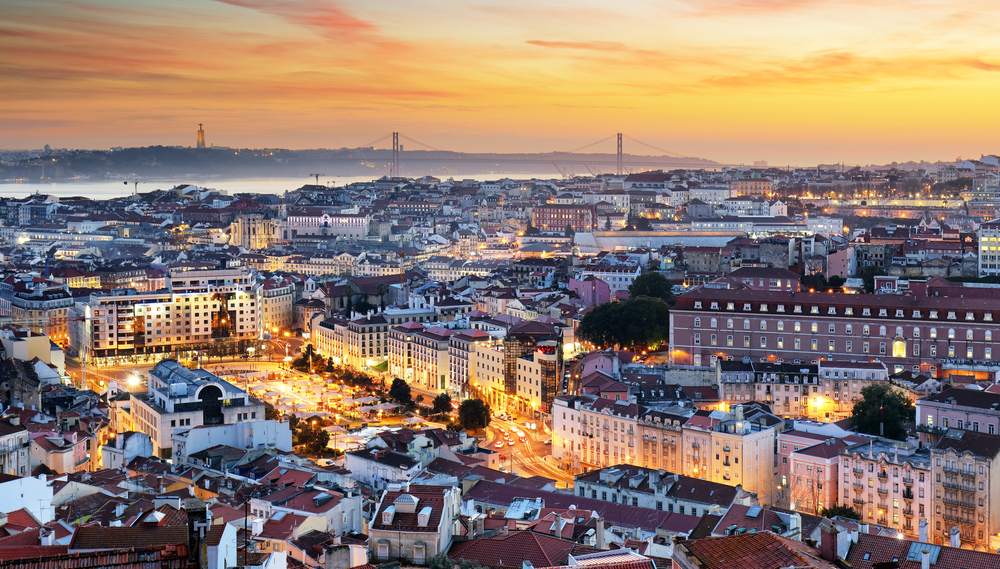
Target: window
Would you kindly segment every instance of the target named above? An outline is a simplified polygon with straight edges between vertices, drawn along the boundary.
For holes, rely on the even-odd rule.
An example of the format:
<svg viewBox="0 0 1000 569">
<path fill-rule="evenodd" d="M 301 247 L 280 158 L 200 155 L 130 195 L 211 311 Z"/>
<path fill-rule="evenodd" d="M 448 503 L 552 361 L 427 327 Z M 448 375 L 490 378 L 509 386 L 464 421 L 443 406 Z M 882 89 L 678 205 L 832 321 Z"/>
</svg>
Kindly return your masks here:
<svg viewBox="0 0 1000 569">
<path fill-rule="evenodd" d="M 837 333 L 836 332 L 836 328 L 835 324 L 831 323 L 828 326 L 828 333 L 833 334 Z"/>
<path fill-rule="evenodd" d="M 863 328 L 862 332 L 864 336 L 869 336 L 870 334 L 870 329 L 869 325 L 864 325 Z"/>
<path fill-rule="evenodd" d="M 733 346 L 733 335 L 728 335 L 727 338 L 727 346 Z"/>
<path fill-rule="evenodd" d="M 811 349 L 814 351 L 818 350 L 818 340 L 816 339 L 812 339 L 811 342 Z"/>
<path fill-rule="evenodd" d="M 784 322 L 779 320 L 777 323 L 777 330 L 780 331 L 784 331 Z"/>
<path fill-rule="evenodd" d="M 734 325 L 733 323 L 733 319 L 727 319 L 727 328 L 729 329 L 733 329 Z"/>
<path fill-rule="evenodd" d="M 846 324 L 845 327 L 845 334 L 848 335 L 852 335 L 853 333 L 853 325 L 851 324 Z"/>
<path fill-rule="evenodd" d="M 884 342 L 880 342 L 880 346 L 879 353 L 884 355 L 885 353 L 886 355 L 886 343 Z"/>
<path fill-rule="evenodd" d="M 701 343 L 701 337 L 700 333 L 696 333 L 695 335 L 694 333 L 694 344 L 696 345 L 700 345 Z"/>
<path fill-rule="evenodd" d="M 798 337 L 793 340 L 794 348 L 796 350 L 800 350 L 801 348 L 801 341 Z"/>
<path fill-rule="evenodd" d="M 818 323 L 814 322 L 812 323 L 811 324 L 811 332 L 813 333 L 817 333 L 818 331 Z"/>
<path fill-rule="evenodd" d="M 849 353 L 852 352 L 852 341 L 848 339 L 845 343 L 845 351 Z"/>
<path fill-rule="evenodd" d="M 711 324 L 710 324 L 713 329 L 718 327 L 718 321 L 716 318 L 712 318 L 710 321 Z"/>
<path fill-rule="evenodd" d="M 879 330 L 879 334 L 881 337 L 885 337 L 886 335 L 886 326 L 880 326 Z"/>
<path fill-rule="evenodd" d="M 801 323 L 799 322 L 795 322 L 794 325 L 794 331 L 797 332 L 801 332 Z"/>
<path fill-rule="evenodd" d="M 762 348 L 766 348 L 767 346 L 767 340 L 765 336 L 762 336 L 760 339 L 760 347 Z"/>
<path fill-rule="evenodd" d="M 835 351 L 835 342 L 834 340 L 830 340 L 829 343 L 829 351 L 831 352 Z"/>
<path fill-rule="evenodd" d="M 779 349 L 783 349 L 784 346 L 783 337 L 778 337 L 777 340 L 777 346 Z"/>
<path fill-rule="evenodd" d="M 751 324 L 749 319 L 745 319 L 744 322 L 743 328 L 746 330 L 749 330 Z"/>
<path fill-rule="evenodd" d="M 948 332 L 948 339 L 953 340 L 955 339 L 955 329 L 949 329 Z"/>
<path fill-rule="evenodd" d="M 966 338 L 968 340 L 972 340 L 974 339 L 974 335 L 973 330 L 969 329 L 968 331 L 967 329 Z"/>
<path fill-rule="evenodd" d="M 763 320 L 763 318 L 760 322 L 760 330 L 765 331 L 767 328 L 766 320 Z"/>
<path fill-rule="evenodd" d="M 711 337 L 711 344 L 712 346 L 716 346 L 717 344 L 717 336 L 716 334 L 712 334 Z"/>
<path fill-rule="evenodd" d="M 743 343 L 744 347 L 750 347 L 750 336 L 744 336 L 744 341 Z"/>
<path fill-rule="evenodd" d="M 694 327 L 701 327 L 701 319 L 700 317 L 696 317 L 694 320 Z"/>
<path fill-rule="evenodd" d="M 867 354 L 870 353 L 870 342 L 868 341 L 864 341 L 863 344 L 863 353 Z"/>
</svg>

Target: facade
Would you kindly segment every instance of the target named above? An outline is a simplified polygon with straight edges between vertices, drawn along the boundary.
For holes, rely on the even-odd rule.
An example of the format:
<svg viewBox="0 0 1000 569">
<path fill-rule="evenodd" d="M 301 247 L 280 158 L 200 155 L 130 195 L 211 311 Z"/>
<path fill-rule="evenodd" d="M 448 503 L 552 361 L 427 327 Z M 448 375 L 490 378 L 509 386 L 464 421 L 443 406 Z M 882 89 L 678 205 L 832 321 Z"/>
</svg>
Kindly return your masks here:
<svg viewBox="0 0 1000 569">
<path fill-rule="evenodd" d="M 989 300 L 943 296 L 930 297 L 883 295 L 817 294 L 710 289 L 702 287 L 680 297 L 670 315 L 671 339 L 675 349 L 670 354 L 671 365 L 701 369 L 713 367 L 719 358 L 818 364 L 820 360 L 844 361 L 879 359 L 893 372 L 909 370 L 937 377 L 945 363 L 959 360 L 992 361 L 993 333 L 1000 330 L 993 317 L 993 309 Z"/>
<path fill-rule="evenodd" d="M 633 282 L 641 273 L 641 269 L 638 263 L 590 263 L 581 271 L 580 279 L 585 281 L 589 277 L 593 277 L 602 281 L 608 285 L 611 295 L 619 291 L 627 290 Z"/>
<path fill-rule="evenodd" d="M 301 236 L 337 236 L 351 238 L 359 238 L 368 235 L 371 218 L 370 214 L 354 213 L 346 213 L 334 214 L 309 211 L 290 211 L 284 225 L 282 232 L 282 240 L 289 241 Z"/>
<path fill-rule="evenodd" d="M 473 355 L 478 345 L 493 343 L 493 337 L 480 330 L 471 329 L 458 332 L 449 338 L 449 392 L 453 399 L 465 399 L 469 397 L 473 383 L 475 368 Z"/>
<path fill-rule="evenodd" d="M 25 291 L 14 291 L 10 299 L 10 316 L 13 321 L 36 333 L 48 335 L 53 341 L 62 346 L 69 346 L 69 313 L 74 303 L 73 298 L 66 285 L 51 286 L 42 284 Z"/>
<path fill-rule="evenodd" d="M 249 421 L 261 420 L 265 417 L 263 404 L 249 397 L 247 393 L 205 370 L 191 370 L 182 366 L 175 360 L 162 360 L 149 372 L 148 391 L 144 393 L 135 393 L 132 397 L 132 412 L 136 429 L 151 438 L 155 455 L 164 458 L 171 457 L 173 444 L 172 437 L 175 432 L 204 425 L 218 425 Z"/>
<path fill-rule="evenodd" d="M 503 346 L 490 343 L 477 343 L 472 352 L 472 357 L 469 364 L 473 393 L 487 402 L 493 410 L 508 409 L 508 398 L 505 377 L 505 356 Z"/>
<path fill-rule="evenodd" d="M 268 215 L 256 213 L 247 213 L 236 216 L 231 225 L 231 233 L 230 244 L 237 247 L 241 247 L 251 250 L 261 250 L 268 249 L 281 239 L 282 222 Z"/>
<path fill-rule="evenodd" d="M 598 223 L 594 206 L 590 205 L 554 205 L 546 204 L 535 207 L 532 213 L 532 222 L 533 226 L 543 232 L 550 232 L 563 233 L 567 226 L 572 226 L 573 230 L 579 232 L 588 232 L 597 229 Z"/>
<path fill-rule="evenodd" d="M 735 487 L 671 473 L 661 470 L 624 465 L 619 465 L 575 476 L 574 492 L 581 497 L 694 516 L 699 516 L 712 512 L 722 513 L 737 499 L 746 505 L 755 500 L 751 495 Z"/>
<path fill-rule="evenodd" d="M 979 277 L 1000 275 L 1000 220 L 981 224 L 978 232 L 979 246 L 978 259 Z"/>
<path fill-rule="evenodd" d="M 369 529 L 369 548 L 378 560 L 403 559 L 422 566 L 430 558 L 450 550 L 461 507 L 460 489 L 450 486 L 422 486 L 405 484 L 401 487 L 395 485 L 383 495 L 375 510 Z"/>
<path fill-rule="evenodd" d="M 265 280 L 256 287 L 257 306 L 260 319 L 260 331 L 276 335 L 283 331 L 290 331 L 294 326 L 294 307 L 296 289 L 294 281 L 288 279 L 279 283 L 273 280 Z"/>
<path fill-rule="evenodd" d="M 25 427 L 21 425 L 19 416 L 15 414 L 4 420 L 0 420 L 0 473 L 15 476 L 29 476 L 33 468 L 32 459 L 30 433 Z"/>
<path fill-rule="evenodd" d="M 413 380 L 417 386 L 439 393 L 447 391 L 449 383 L 448 376 L 450 365 L 449 355 L 450 343 L 450 337 L 454 335 L 453 331 L 437 326 L 433 326 L 413 334 L 412 348 L 413 354 Z"/>
<path fill-rule="evenodd" d="M 735 184 L 738 197 L 739 196 L 769 197 L 773 192 L 773 183 L 770 179 L 762 178 L 739 178 Z"/>
<path fill-rule="evenodd" d="M 522 358 L 534 357 L 534 352 L 543 351 L 541 358 L 545 363 L 546 371 L 535 385 L 540 404 L 538 410 L 542 413 L 550 413 L 552 403 L 562 376 L 563 350 L 560 330 L 554 325 L 536 320 L 518 323 L 509 329 L 503 341 L 505 393 L 508 399 L 508 405 L 513 405 L 516 410 L 523 413 L 530 409 L 530 401 L 518 394 L 518 361 Z M 554 364 L 547 356 L 555 355 Z M 554 365 L 554 373 L 550 370 Z"/>
<path fill-rule="evenodd" d="M 523 357 L 517 359 L 516 384 L 516 410 L 519 414 L 536 416 L 540 413 L 550 414 L 558 383 L 559 358 L 556 351 L 561 351 L 558 343 L 550 340 L 537 343 L 536 350 Z"/>
<path fill-rule="evenodd" d="M 989 434 L 1000 434 L 1000 395 L 991 391 L 982 391 L 951 387 L 935 394 L 916 400 L 916 422 L 921 441 L 929 445 L 935 444 L 948 429 L 961 429 L 982 432 Z"/>
<path fill-rule="evenodd" d="M 934 486 L 931 468 L 930 450 L 895 441 L 873 440 L 852 445 L 840 451 L 840 479 L 839 501 L 841 505 L 851 507 L 861 514 L 863 522 L 894 529 L 907 536 L 919 538 L 920 520 L 931 516 Z"/>
<path fill-rule="evenodd" d="M 166 291 L 142 293 L 129 289 L 94 294 L 76 303 L 71 314 L 71 344 L 88 362 L 139 361 L 155 361 L 168 354 L 197 345 L 220 341 L 252 340 L 258 336 L 259 324 L 256 295 L 253 289 L 252 277 L 247 269 L 223 269 L 214 270 L 171 270 Z"/>
<path fill-rule="evenodd" d="M 950 427 L 930 453 L 934 487 L 933 508 L 930 514 L 930 539 L 933 544 L 949 544 L 956 529 L 962 546 L 984 551 L 995 551 L 1000 539 L 1000 505 L 994 504 L 1000 491 L 1000 436 Z"/>
</svg>

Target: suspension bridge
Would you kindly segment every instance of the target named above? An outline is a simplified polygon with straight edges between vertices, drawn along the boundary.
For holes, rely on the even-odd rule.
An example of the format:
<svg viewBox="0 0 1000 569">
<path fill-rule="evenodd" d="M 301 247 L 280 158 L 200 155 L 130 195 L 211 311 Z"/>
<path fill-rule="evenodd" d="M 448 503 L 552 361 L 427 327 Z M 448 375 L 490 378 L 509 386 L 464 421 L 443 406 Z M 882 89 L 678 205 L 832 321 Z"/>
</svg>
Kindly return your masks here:
<svg viewBox="0 0 1000 569">
<path fill-rule="evenodd" d="M 441 149 L 419 141 L 397 132 L 392 132 L 361 146 L 349 155 L 317 160 L 340 162 L 347 161 L 371 161 L 388 168 L 390 176 L 401 176 L 404 164 L 452 163 L 503 166 L 552 166 L 564 177 L 569 176 L 569 167 L 582 165 L 591 175 L 610 174 L 620 175 L 654 169 L 716 169 L 739 165 L 721 163 L 706 159 L 689 157 L 643 142 L 620 132 L 583 146 L 569 150 L 544 153 L 471 153 Z"/>
</svg>

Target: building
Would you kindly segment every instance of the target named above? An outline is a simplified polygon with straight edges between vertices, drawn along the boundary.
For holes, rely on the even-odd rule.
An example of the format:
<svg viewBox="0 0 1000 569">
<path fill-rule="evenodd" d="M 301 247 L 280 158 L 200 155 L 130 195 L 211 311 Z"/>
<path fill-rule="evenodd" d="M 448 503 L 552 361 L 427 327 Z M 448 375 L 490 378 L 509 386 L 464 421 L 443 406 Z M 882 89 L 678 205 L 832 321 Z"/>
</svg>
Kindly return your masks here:
<svg viewBox="0 0 1000 569">
<path fill-rule="evenodd" d="M 734 185 L 738 196 L 770 197 L 773 193 L 773 183 L 770 179 L 753 177 L 749 178 L 739 178 Z"/>
<path fill-rule="evenodd" d="M 447 391 L 449 386 L 448 375 L 450 364 L 449 356 L 450 344 L 450 337 L 454 335 L 453 331 L 437 326 L 433 326 L 414 333 L 412 343 L 413 379 L 415 384 L 425 389 L 439 393 Z"/>
<path fill-rule="evenodd" d="M 359 483 L 378 489 L 384 489 L 389 483 L 408 482 L 419 473 L 423 465 L 420 461 L 402 453 L 380 448 L 367 448 L 345 453 L 344 468 L 351 472 L 351 477 Z"/>
<path fill-rule="evenodd" d="M 626 291 L 641 273 L 641 268 L 638 263 L 632 262 L 598 261 L 587 264 L 580 274 L 580 280 L 584 281 L 589 277 L 599 279 L 608 285 L 611 295 L 619 291 Z"/>
<path fill-rule="evenodd" d="M 861 514 L 863 522 L 890 528 L 910 537 L 920 537 L 920 520 L 931 516 L 935 488 L 931 468 L 930 450 L 926 448 L 916 448 L 909 444 L 879 439 L 852 445 L 840 451 L 841 487 L 839 491 L 839 503 L 844 506 L 852 507 Z M 844 482 L 845 475 L 850 482 Z"/>
<path fill-rule="evenodd" d="M 293 307 L 296 295 L 296 288 L 294 279 L 286 279 L 279 281 L 269 279 L 264 281 L 255 287 L 257 302 L 257 307 L 260 320 L 260 330 L 276 336 L 284 331 L 291 331 L 295 326 L 294 311 Z"/>
<path fill-rule="evenodd" d="M 1000 491 L 1000 436 L 958 428 L 949 428 L 930 452 L 930 460 L 934 484 L 933 507 L 929 516 L 930 522 L 931 542 L 938 544 L 950 543 L 956 529 L 962 546 L 980 550 L 995 551 L 1000 542 L 1000 504 L 994 504 Z"/>
<path fill-rule="evenodd" d="M 574 490 L 578 496 L 645 508 L 696 516 L 712 513 L 720 514 L 736 501 L 749 505 L 755 501 L 754 497 L 739 488 L 671 473 L 667 471 L 627 465 L 617 465 L 612 467 L 592 471 L 575 477 Z"/>
<path fill-rule="evenodd" d="M 264 420 L 264 404 L 253 399 L 245 392 L 206 370 L 192 370 L 184 367 L 175 360 L 168 359 L 158 362 L 148 374 L 148 391 L 132 395 L 132 412 L 136 429 L 151 438 L 155 455 L 165 459 L 171 456 L 173 446 L 172 437 L 176 432 L 204 425 L 232 424 L 244 421 Z"/>
<path fill-rule="evenodd" d="M 550 371 L 543 374 L 544 381 L 536 384 L 539 399 L 542 403 L 538 410 L 543 413 L 551 413 L 551 404 L 559 386 L 558 379 L 562 377 L 563 350 L 560 329 L 554 325 L 537 320 L 521 322 L 511 327 L 507 332 L 503 341 L 504 378 L 508 407 L 513 411 L 525 413 L 530 409 L 530 401 L 518 395 L 518 363 L 520 359 L 529 357 L 540 349 L 549 355 L 555 355 L 554 364 L 546 363 L 546 369 L 554 365 L 554 374 Z M 542 348 L 541 343 L 547 343 Z"/>
<path fill-rule="evenodd" d="M 369 527 L 369 548 L 378 560 L 403 559 L 422 566 L 430 558 L 449 550 L 455 533 L 461 507 L 461 496 L 458 488 L 450 486 L 424 486 L 404 484 L 391 486 L 383 495 L 376 508 Z"/>
<path fill-rule="evenodd" d="M 282 230 L 281 240 L 290 241 L 303 236 L 333 236 L 357 239 L 368 235 L 371 215 L 364 213 L 324 213 L 321 208 L 309 208 L 305 210 L 297 210 L 289 211 Z"/>
<path fill-rule="evenodd" d="M 955 387 L 950 387 L 938 393 L 916 400 L 916 424 L 922 441 L 932 446 L 948 430 L 954 428 L 1000 435 L 1000 394 L 989 391 L 981 391 Z"/>
<path fill-rule="evenodd" d="M 480 330 L 470 329 L 453 334 L 449 339 L 449 392 L 453 399 L 463 400 L 469 397 L 474 380 L 475 365 L 473 356 L 478 345 L 492 343 L 494 338 L 487 333 Z"/>
<path fill-rule="evenodd" d="M 33 468 L 32 459 L 30 434 L 26 427 L 20 425 L 20 416 L 15 414 L 5 419 L 0 419 L 0 474 L 15 476 L 29 476 Z"/>
<path fill-rule="evenodd" d="M 557 342 L 550 340 L 538 342 L 535 350 L 517 359 L 515 411 L 519 414 L 541 419 L 541 414 L 549 414 L 560 382 L 559 374 L 561 345 Z"/>
<path fill-rule="evenodd" d="M 1000 220 L 996 220 L 981 224 L 978 233 L 979 244 L 978 261 L 978 265 L 979 269 L 978 273 L 979 277 L 1000 275 Z"/>
<path fill-rule="evenodd" d="M 756 412 L 748 416 L 744 411 L 754 409 L 741 405 L 733 405 L 729 414 L 711 428 L 711 446 L 707 450 L 709 465 L 707 480 L 733 486 L 741 486 L 744 490 L 756 494 L 763 505 L 772 503 L 775 486 L 774 450 L 778 428 L 782 423 L 768 413 Z M 690 420 L 684 428 L 694 427 Z"/>
<path fill-rule="evenodd" d="M 558 205 L 544 204 L 535 207 L 532 213 L 532 225 L 542 232 L 563 233 L 568 226 L 577 232 L 588 232 L 598 229 L 598 221 L 596 217 L 596 211 L 593 205 Z"/>
<path fill-rule="evenodd" d="M 982 362 L 992 360 L 993 334 L 1000 329 L 995 322 L 991 300 L 956 296 L 918 296 L 831 294 L 806 295 L 787 292 L 746 291 L 701 287 L 678 298 L 670 316 L 671 339 L 674 348 L 670 355 L 671 365 L 699 369 L 712 368 L 718 359 L 743 359 L 818 364 L 821 359 L 835 361 L 880 360 L 894 373 L 907 370 L 937 377 L 945 364 L 951 361 L 970 360 Z"/>
<path fill-rule="evenodd" d="M 87 362 L 121 363 L 158 360 L 164 356 L 196 346 L 222 341 L 252 340 L 258 336 L 260 324 L 257 307 L 257 296 L 253 289 L 253 278 L 246 268 L 228 269 L 224 267 L 216 270 L 196 270 L 170 269 L 167 290 L 155 292 L 137 292 L 132 288 L 92 294 L 75 303 L 71 314 L 70 343 Z"/>
<path fill-rule="evenodd" d="M 236 216 L 231 225 L 230 245 L 251 250 L 263 250 L 271 248 L 274 244 L 281 240 L 283 225 L 281 220 L 273 218 L 269 215 L 261 213 L 244 213 Z"/>
<path fill-rule="evenodd" d="M 131 431 L 117 433 L 102 449 L 101 457 L 103 469 L 122 469 L 128 466 L 136 457 L 150 457 L 154 456 L 152 441 L 148 434 Z"/>
</svg>

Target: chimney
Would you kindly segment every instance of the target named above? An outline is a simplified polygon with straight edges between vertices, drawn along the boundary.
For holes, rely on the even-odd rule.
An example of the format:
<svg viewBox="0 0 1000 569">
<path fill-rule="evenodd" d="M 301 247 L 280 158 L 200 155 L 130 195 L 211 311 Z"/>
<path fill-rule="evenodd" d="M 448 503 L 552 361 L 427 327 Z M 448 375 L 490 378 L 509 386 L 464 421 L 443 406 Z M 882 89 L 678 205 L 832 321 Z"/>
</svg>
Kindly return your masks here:
<svg viewBox="0 0 1000 569">
<path fill-rule="evenodd" d="M 927 518 L 921 518 L 919 522 L 919 542 L 924 543 L 928 543 L 928 526 L 929 524 Z"/>
<path fill-rule="evenodd" d="M 960 548 L 961 544 L 960 535 L 960 531 L 957 525 L 952 527 L 950 534 L 950 546 L 954 548 Z"/>
<path fill-rule="evenodd" d="M 41 546 L 49 546 L 53 545 L 53 531 L 51 530 L 41 529 L 39 534 Z"/>
<path fill-rule="evenodd" d="M 10 424 L 14 426 L 19 426 L 20 424 L 20 415 L 15 413 L 8 416 L 7 418 Z"/>
<path fill-rule="evenodd" d="M 743 405 L 735 405 L 734 408 L 735 421 L 743 421 L 744 415 Z"/>
<path fill-rule="evenodd" d="M 866 523 L 859 523 L 858 525 L 858 529 L 860 534 L 868 534 L 869 532 L 869 525 Z"/>
<path fill-rule="evenodd" d="M 926 549 L 921 551 L 922 560 L 921 558 L 921 569 L 930 569 L 930 551 Z"/>
<path fill-rule="evenodd" d="M 522 561 L 522 569 L 534 569 L 532 562 L 526 559 Z"/>
<path fill-rule="evenodd" d="M 820 527 L 821 531 L 820 540 L 820 552 L 823 559 L 831 563 L 835 562 L 837 554 L 837 536 L 838 532 L 835 526 L 831 523 L 825 521 Z"/>
<path fill-rule="evenodd" d="M 208 569 L 202 565 L 200 556 L 201 546 L 205 539 L 206 533 L 211 527 L 211 522 L 204 502 L 192 500 L 186 510 L 188 521 L 187 525 L 188 531 L 188 563 L 200 569 Z"/>
<path fill-rule="evenodd" d="M 854 544 L 858 543 L 859 536 L 859 532 L 857 528 L 850 530 L 851 542 Z"/>
<path fill-rule="evenodd" d="M 802 534 L 801 529 L 802 525 L 801 514 L 796 513 L 789 516 L 789 527 L 786 533 L 788 537 L 797 541 L 802 541 Z"/>
<path fill-rule="evenodd" d="M 598 518 L 596 524 L 596 530 L 595 535 L 596 541 L 595 548 L 599 550 L 604 550 L 608 549 L 605 537 L 605 525 L 604 518 Z"/>
</svg>

